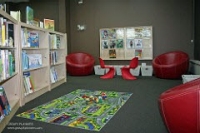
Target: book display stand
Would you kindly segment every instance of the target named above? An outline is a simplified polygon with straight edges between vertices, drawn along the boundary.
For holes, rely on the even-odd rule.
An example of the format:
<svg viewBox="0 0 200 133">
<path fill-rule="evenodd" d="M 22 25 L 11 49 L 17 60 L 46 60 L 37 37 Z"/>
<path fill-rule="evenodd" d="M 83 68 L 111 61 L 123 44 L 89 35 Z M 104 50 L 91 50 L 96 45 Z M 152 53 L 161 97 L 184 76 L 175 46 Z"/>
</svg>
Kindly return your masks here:
<svg viewBox="0 0 200 133">
<path fill-rule="evenodd" d="M 106 28 L 100 29 L 100 57 L 105 60 L 129 60 L 133 58 L 134 57 L 138 57 L 139 60 L 151 60 L 153 57 L 153 33 L 152 26 L 141 26 L 137 27 L 132 27 L 112 28 Z"/>
</svg>

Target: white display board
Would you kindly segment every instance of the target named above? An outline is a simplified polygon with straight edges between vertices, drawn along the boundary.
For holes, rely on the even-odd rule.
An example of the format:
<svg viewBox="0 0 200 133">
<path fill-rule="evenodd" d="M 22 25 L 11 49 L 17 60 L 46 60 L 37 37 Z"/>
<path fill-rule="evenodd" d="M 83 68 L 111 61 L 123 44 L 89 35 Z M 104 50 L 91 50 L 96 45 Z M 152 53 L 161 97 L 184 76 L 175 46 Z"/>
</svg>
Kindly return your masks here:
<svg viewBox="0 0 200 133">
<path fill-rule="evenodd" d="M 100 29 L 100 57 L 105 60 L 129 60 L 133 58 L 134 57 L 138 57 L 140 61 L 141 60 L 151 60 L 153 57 L 153 33 L 152 26 L 140 26 L 136 27 L 132 27 L 112 28 L 106 28 Z"/>
</svg>

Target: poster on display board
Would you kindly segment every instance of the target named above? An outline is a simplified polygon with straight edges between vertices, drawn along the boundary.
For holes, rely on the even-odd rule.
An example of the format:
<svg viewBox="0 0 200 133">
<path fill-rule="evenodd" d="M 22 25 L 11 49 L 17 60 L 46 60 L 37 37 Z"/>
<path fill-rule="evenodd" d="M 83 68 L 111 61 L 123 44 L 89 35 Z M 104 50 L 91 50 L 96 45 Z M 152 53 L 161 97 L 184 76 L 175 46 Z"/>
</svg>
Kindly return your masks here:
<svg viewBox="0 0 200 133">
<path fill-rule="evenodd" d="M 129 27 L 109 28 L 104 28 L 100 29 L 100 57 L 105 60 L 129 60 L 133 58 L 134 57 L 138 57 L 140 61 L 141 60 L 151 60 L 153 57 L 153 33 L 152 26 L 141 26 L 137 27 Z"/>
</svg>

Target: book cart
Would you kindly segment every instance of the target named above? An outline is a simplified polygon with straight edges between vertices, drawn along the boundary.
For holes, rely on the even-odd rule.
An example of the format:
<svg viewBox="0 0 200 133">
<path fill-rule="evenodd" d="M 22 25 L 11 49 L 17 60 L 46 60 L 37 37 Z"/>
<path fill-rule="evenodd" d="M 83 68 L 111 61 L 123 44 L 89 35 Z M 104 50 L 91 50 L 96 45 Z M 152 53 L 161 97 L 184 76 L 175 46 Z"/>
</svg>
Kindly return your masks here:
<svg viewBox="0 0 200 133">
<path fill-rule="evenodd" d="M 13 24 L 13 36 L 14 40 L 13 41 L 13 45 L 8 45 L 4 43 L 7 42 L 8 42 L 8 38 L 6 38 L 7 34 L 6 36 L 5 28 L 7 28 L 8 27 L 3 24 L 1 22 L 0 28 L 1 26 L 1 32 L 2 34 L 0 35 L 1 41 L 0 49 L 1 53 L 1 68 L 0 87 L 1 85 L 4 89 L 9 103 L 11 108 L 9 115 L 5 115 L 3 119 L 1 120 L 0 125 L 0 132 L 2 132 L 5 127 L 9 122 L 18 109 L 20 105 L 20 81 L 19 62 L 19 43 L 17 39 L 19 37 L 18 30 L 19 32 L 18 22 L 5 12 L 2 10 L 0 10 L 0 17 L 1 19 L 5 19 L 5 21 Z M 4 62 L 2 56 L 7 52 L 12 52 L 13 56 L 13 63 L 12 61 L 13 69 L 11 70 L 9 70 L 9 72 L 4 69 L 2 71 L 2 67 L 5 68 L 7 63 L 10 65 L 11 62 Z M 3 25 L 5 26 L 4 29 L 3 27 L 2 29 Z"/>
<path fill-rule="evenodd" d="M 100 57 L 105 60 L 130 60 L 134 57 L 138 57 L 140 61 L 141 60 L 151 60 L 153 57 L 153 33 L 152 26 L 140 26 L 136 27 L 131 27 L 111 28 L 104 28 L 100 29 Z"/>
</svg>

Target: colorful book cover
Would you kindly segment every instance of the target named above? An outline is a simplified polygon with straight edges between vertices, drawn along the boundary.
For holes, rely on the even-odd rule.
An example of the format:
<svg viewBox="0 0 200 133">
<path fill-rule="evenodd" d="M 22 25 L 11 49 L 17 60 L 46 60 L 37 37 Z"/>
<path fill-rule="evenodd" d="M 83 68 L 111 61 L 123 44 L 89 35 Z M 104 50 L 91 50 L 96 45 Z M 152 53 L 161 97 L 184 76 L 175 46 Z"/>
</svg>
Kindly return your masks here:
<svg viewBox="0 0 200 133">
<path fill-rule="evenodd" d="M 1 108 L 2 108 L 4 115 L 8 115 L 11 111 L 11 108 L 6 95 L 4 88 L 1 86 L 0 87 L 0 98 L 2 102 Z"/>
<path fill-rule="evenodd" d="M 42 54 L 29 54 L 27 55 L 28 57 L 28 65 L 29 69 L 37 68 L 42 66 Z"/>
<path fill-rule="evenodd" d="M 30 47 L 39 47 L 39 33 L 38 32 L 28 31 L 28 42 L 30 45 Z"/>
<path fill-rule="evenodd" d="M 31 7 L 27 6 L 26 7 L 26 23 L 28 24 L 32 24 L 32 22 L 34 19 L 34 11 Z"/>
<path fill-rule="evenodd" d="M 50 19 L 44 19 L 44 28 L 46 29 L 53 30 L 54 32 L 55 28 L 55 24 L 54 20 Z"/>
<path fill-rule="evenodd" d="M 135 52 L 135 56 L 139 58 L 143 57 L 142 56 L 142 50 L 136 49 Z"/>
<path fill-rule="evenodd" d="M 4 118 L 5 116 L 4 115 L 2 107 L 0 106 L 0 123 Z M 0 105 L 4 105 L 3 104 L 3 103 L 0 99 Z"/>
<path fill-rule="evenodd" d="M 110 49 L 109 52 L 109 57 L 112 58 L 116 58 L 116 53 L 115 49 Z"/>
<path fill-rule="evenodd" d="M 34 88 L 32 80 L 31 75 L 29 71 L 25 72 L 23 74 L 24 81 L 24 84 L 26 88 L 25 88 L 28 94 L 34 92 Z"/>
</svg>

